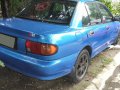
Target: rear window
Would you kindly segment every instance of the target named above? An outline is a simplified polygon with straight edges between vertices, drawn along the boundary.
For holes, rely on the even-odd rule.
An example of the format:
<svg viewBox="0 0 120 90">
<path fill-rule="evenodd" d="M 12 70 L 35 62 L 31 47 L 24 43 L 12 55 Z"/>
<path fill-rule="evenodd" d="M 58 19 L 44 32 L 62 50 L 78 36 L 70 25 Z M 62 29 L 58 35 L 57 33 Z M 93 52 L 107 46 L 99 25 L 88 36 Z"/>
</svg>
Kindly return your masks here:
<svg viewBox="0 0 120 90">
<path fill-rule="evenodd" d="M 69 24 L 75 9 L 77 2 L 68 0 L 34 0 L 30 2 L 28 6 L 27 4 L 27 7 L 22 10 L 17 16 L 17 17 L 26 19 L 35 20 L 43 22 L 53 23 L 62 24 Z"/>
</svg>

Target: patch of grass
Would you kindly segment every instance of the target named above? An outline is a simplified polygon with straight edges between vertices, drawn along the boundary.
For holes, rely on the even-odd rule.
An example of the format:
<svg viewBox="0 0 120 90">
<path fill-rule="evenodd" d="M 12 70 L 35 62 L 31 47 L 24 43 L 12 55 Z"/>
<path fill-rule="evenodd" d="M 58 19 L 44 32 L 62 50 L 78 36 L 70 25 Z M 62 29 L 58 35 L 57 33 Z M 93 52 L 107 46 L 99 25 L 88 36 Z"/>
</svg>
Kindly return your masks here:
<svg viewBox="0 0 120 90">
<path fill-rule="evenodd" d="M 1 61 L 0 62 L 0 67 L 5 67 L 4 63 Z"/>
<path fill-rule="evenodd" d="M 106 57 L 102 55 L 101 54 L 100 58 L 103 65 L 104 66 L 112 62 L 113 59 L 111 58 Z"/>
<path fill-rule="evenodd" d="M 95 60 L 94 60 L 92 61 L 91 70 L 89 70 L 88 74 L 92 76 L 92 77 L 96 77 L 103 69 L 105 67 L 112 62 L 113 59 L 105 56 L 105 55 L 102 54 L 98 56 L 95 58 Z M 99 60 L 97 61 L 99 62 L 95 61 L 96 60 Z M 95 66 L 92 66 L 93 65 Z"/>
</svg>

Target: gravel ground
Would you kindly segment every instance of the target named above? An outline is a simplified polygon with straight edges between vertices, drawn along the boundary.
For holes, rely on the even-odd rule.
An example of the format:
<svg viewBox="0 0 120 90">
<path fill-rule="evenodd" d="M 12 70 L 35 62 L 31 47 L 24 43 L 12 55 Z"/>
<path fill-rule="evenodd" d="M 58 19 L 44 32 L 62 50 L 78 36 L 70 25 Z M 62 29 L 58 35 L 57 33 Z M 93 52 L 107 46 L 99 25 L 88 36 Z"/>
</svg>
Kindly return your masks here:
<svg viewBox="0 0 120 90">
<path fill-rule="evenodd" d="M 66 77 L 61 78 L 56 80 L 50 81 L 43 81 L 28 77 L 21 74 L 13 71 L 7 68 L 0 68 L 0 90 L 84 90 L 89 84 L 95 76 L 92 76 L 91 71 L 94 72 L 94 68 L 97 68 L 99 64 L 103 64 L 102 63 L 100 59 L 99 54 L 97 57 L 95 57 L 93 61 L 92 62 L 92 63 L 89 68 L 88 73 L 84 79 L 78 84 L 75 85 L 69 82 L 68 81 Z M 106 50 L 100 54 L 100 55 L 104 55 L 110 58 L 113 58 L 120 50 L 116 49 L 111 49 L 109 50 L 110 49 Z M 120 46 L 120 41 L 119 44 Z M 103 67 L 104 69 L 104 66 Z"/>
</svg>

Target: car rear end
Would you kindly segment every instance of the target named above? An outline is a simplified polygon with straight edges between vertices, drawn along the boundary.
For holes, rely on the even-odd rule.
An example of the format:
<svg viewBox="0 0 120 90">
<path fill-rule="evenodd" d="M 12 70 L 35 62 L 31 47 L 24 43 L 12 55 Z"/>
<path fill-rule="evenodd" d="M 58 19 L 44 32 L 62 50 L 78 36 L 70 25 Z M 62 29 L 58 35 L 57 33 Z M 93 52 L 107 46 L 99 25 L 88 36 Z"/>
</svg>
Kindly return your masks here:
<svg viewBox="0 0 120 90">
<path fill-rule="evenodd" d="M 74 61 L 74 59 L 73 59 L 75 55 L 70 55 L 65 57 L 60 54 L 61 53 L 60 49 L 61 47 L 58 43 L 54 43 L 56 39 L 52 40 L 51 41 L 52 37 L 50 38 L 48 38 L 52 35 L 47 34 L 46 38 L 43 33 L 47 32 L 46 31 L 45 29 L 44 32 L 35 32 L 35 28 L 36 30 L 37 28 L 37 26 L 41 25 L 41 28 L 46 27 L 46 23 L 39 23 L 39 25 L 33 22 L 34 21 L 24 20 L 15 18 L 9 19 L 2 19 L 0 23 L 0 60 L 2 60 L 6 66 L 14 70 L 29 76 L 37 78 L 43 80 L 49 80 L 57 78 L 65 75 L 69 73 L 70 72 L 70 68 L 72 68 L 72 64 Z M 29 28 L 29 32 L 24 26 L 24 24 L 23 24 L 21 28 L 20 25 L 21 21 L 22 23 L 27 23 L 32 24 L 36 27 L 33 29 L 32 26 L 28 26 L 32 28 L 32 29 Z M 54 27 L 55 31 L 55 26 L 57 26 L 56 28 L 60 28 L 60 27 L 64 30 L 68 28 L 69 27 L 64 26 L 54 25 Z M 70 65 L 66 66 L 66 65 L 69 61 L 70 63 Z M 30 30 L 34 30 L 34 32 L 30 31 Z M 50 26 L 51 28 L 51 30 L 53 26 Z M 49 25 L 48 23 L 47 25 Z M 51 23 L 50 25 L 52 25 Z M 54 33 L 54 30 L 53 31 Z"/>
<path fill-rule="evenodd" d="M 14 70 L 29 76 L 37 78 L 43 80 L 48 80 L 55 79 L 62 76 L 66 75 L 71 72 L 74 63 L 76 58 L 77 54 L 74 48 L 74 47 L 69 50 L 70 46 L 71 48 L 71 43 L 75 42 L 75 34 L 69 31 L 70 30 L 69 26 L 74 10 L 76 6 L 77 2 L 69 0 L 65 1 L 52 1 L 40 0 L 42 1 L 36 0 L 36 2 L 32 1 L 26 8 L 15 17 L 6 19 L 1 19 L 0 22 L 0 60 L 2 60 L 6 66 Z M 61 7 L 61 10 L 53 8 L 58 6 Z M 62 12 L 60 13 L 55 13 L 57 12 Z M 50 10 L 49 12 L 49 8 L 51 8 Z M 45 17 L 43 16 L 48 15 Z M 50 12 L 50 14 L 47 13 Z M 28 6 L 30 5 L 31 7 Z"/>
</svg>

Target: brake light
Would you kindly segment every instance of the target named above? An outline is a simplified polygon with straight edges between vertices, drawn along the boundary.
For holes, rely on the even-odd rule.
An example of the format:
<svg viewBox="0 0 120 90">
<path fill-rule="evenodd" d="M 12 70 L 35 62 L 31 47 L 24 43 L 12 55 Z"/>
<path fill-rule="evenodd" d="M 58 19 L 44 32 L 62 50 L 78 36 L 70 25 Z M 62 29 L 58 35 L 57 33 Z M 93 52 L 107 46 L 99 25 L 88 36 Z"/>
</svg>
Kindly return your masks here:
<svg viewBox="0 0 120 90">
<path fill-rule="evenodd" d="M 56 45 L 48 44 L 40 43 L 31 41 L 27 40 L 29 41 L 26 41 L 26 46 L 27 52 L 40 55 L 46 55 L 46 56 L 55 54 L 56 53 L 58 49 Z"/>
</svg>

